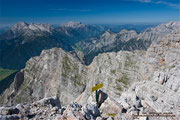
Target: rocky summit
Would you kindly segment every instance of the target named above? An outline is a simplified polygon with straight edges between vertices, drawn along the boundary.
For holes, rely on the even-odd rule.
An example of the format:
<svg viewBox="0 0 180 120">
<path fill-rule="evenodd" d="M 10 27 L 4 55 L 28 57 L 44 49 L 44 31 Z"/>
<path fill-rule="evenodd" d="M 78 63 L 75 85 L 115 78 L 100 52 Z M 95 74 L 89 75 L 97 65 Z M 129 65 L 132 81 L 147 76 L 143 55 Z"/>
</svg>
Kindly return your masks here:
<svg viewBox="0 0 180 120">
<path fill-rule="evenodd" d="M 179 22 L 169 22 L 169 23 L 152 28 L 139 35 L 134 31 L 123 30 L 116 34 L 108 30 L 99 38 L 103 41 L 93 41 L 102 46 L 103 45 L 114 44 L 114 41 L 118 41 L 117 37 L 121 38 L 121 42 L 126 42 L 135 38 L 140 38 L 148 41 L 149 35 L 151 35 L 151 43 L 147 50 L 120 51 L 114 52 L 108 52 L 100 54 L 94 58 L 91 64 L 87 66 L 83 62 L 84 56 L 80 51 L 66 52 L 60 48 L 54 48 L 47 50 L 43 50 L 40 56 L 32 57 L 26 64 L 25 68 L 20 70 L 16 75 L 14 81 L 8 89 L 7 88 L 0 97 L 0 119 L 4 120 L 9 119 L 9 120 L 30 119 L 34 120 L 39 119 L 62 120 L 158 120 L 179 120 L 180 116 L 180 33 Z M 96 95 L 92 90 L 93 86 L 103 83 L 103 87 L 98 90 Z M 166 34 L 160 34 L 166 31 Z M 70 23 L 69 27 L 73 27 Z"/>
</svg>

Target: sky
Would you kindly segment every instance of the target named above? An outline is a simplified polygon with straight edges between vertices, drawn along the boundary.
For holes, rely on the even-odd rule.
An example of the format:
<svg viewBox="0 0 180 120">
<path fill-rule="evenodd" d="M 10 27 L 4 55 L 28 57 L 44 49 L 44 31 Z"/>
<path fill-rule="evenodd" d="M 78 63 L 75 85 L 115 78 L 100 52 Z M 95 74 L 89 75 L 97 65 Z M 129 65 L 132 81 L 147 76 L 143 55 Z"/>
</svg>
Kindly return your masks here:
<svg viewBox="0 0 180 120">
<path fill-rule="evenodd" d="M 21 21 L 39 23 L 61 24 L 70 21 L 80 21 L 87 24 L 127 24 L 131 23 L 135 24 L 140 23 L 160 23 L 170 21 L 180 21 L 180 0 L 0 0 L 0 26 L 5 26 L 14 24 Z"/>
</svg>

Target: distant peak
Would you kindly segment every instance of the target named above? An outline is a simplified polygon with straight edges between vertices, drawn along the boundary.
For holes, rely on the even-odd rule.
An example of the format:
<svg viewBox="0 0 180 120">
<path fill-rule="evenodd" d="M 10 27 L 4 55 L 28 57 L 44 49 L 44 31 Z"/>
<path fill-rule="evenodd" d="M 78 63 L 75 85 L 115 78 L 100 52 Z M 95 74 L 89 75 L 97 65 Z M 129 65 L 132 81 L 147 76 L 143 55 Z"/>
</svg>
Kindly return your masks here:
<svg viewBox="0 0 180 120">
<path fill-rule="evenodd" d="M 11 27 L 11 30 L 15 31 L 13 30 L 19 30 L 25 28 L 27 28 L 29 24 L 25 22 L 20 22 Z"/>
<path fill-rule="evenodd" d="M 101 36 L 104 37 L 108 37 L 114 34 L 111 30 L 107 29 L 109 30 L 104 31 L 106 32 Z"/>
<path fill-rule="evenodd" d="M 121 33 L 128 32 L 128 30 L 126 29 L 124 29 L 119 32 Z"/>
<path fill-rule="evenodd" d="M 28 26 L 28 23 L 24 22 L 18 22 L 20 23 L 16 23 L 13 27 L 23 26 L 22 27 L 24 26 Z"/>
<path fill-rule="evenodd" d="M 113 32 L 109 29 L 105 31 L 105 34 L 112 34 Z"/>
<path fill-rule="evenodd" d="M 60 26 L 66 27 L 75 28 L 84 27 L 86 25 L 81 23 L 82 22 L 74 22 L 70 21 L 70 22 L 63 24 Z"/>
<path fill-rule="evenodd" d="M 164 24 L 167 26 L 180 26 L 180 21 L 171 21 Z"/>
<path fill-rule="evenodd" d="M 159 25 L 152 29 L 158 29 L 156 28 L 160 29 L 164 29 L 164 27 L 168 27 L 169 28 L 173 27 L 178 28 L 180 27 L 180 21 L 169 21 L 171 22 L 163 23 Z"/>
<path fill-rule="evenodd" d="M 52 25 L 48 24 L 33 23 L 20 22 L 11 27 L 11 31 L 16 35 L 14 36 L 21 35 L 28 35 L 28 36 L 36 34 L 38 32 L 47 32 L 51 33 L 51 32 L 54 28 Z"/>
<path fill-rule="evenodd" d="M 125 29 L 121 30 L 118 34 L 127 33 L 136 33 L 136 34 L 138 33 L 134 30 L 130 30 Z"/>
<path fill-rule="evenodd" d="M 23 21 L 16 24 L 25 24 L 23 25 L 29 24 Z"/>
</svg>

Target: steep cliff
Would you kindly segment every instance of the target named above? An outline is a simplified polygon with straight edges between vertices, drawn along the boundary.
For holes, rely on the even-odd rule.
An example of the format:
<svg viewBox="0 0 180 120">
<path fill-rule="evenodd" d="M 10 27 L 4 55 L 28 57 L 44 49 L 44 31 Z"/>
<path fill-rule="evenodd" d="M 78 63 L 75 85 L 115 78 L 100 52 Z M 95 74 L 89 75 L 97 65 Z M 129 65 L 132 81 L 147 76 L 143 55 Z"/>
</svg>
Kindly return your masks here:
<svg viewBox="0 0 180 120">
<path fill-rule="evenodd" d="M 69 54 L 63 51 L 62 49 L 58 48 L 54 48 L 49 50 L 44 50 L 39 57 L 34 57 L 29 60 L 26 64 L 26 67 L 19 73 L 22 73 L 24 78 L 22 79 L 20 83 L 20 77 L 19 79 L 15 79 L 14 83 L 11 85 L 10 89 L 6 90 L 2 97 L 6 97 L 7 98 L 3 100 L 4 103 L 11 104 L 23 102 L 31 102 L 47 97 L 54 95 L 52 96 L 58 96 L 63 104 L 66 104 L 72 102 L 79 95 L 83 92 L 86 86 L 87 78 L 87 68 Z M 19 82 L 18 84 L 15 83 Z"/>
</svg>

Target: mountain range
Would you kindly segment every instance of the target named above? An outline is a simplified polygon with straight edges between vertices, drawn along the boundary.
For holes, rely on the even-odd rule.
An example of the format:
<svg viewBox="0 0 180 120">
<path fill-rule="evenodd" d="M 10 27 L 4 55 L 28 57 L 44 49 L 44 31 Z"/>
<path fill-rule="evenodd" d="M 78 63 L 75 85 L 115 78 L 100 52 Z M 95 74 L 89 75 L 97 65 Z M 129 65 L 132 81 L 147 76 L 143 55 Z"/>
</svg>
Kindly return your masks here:
<svg viewBox="0 0 180 120">
<path fill-rule="evenodd" d="M 103 33 L 104 29 L 103 27 L 95 26 L 89 26 L 79 23 L 74 24 L 70 26 L 68 25 L 73 23 L 68 23 L 60 27 L 56 28 L 51 25 L 47 24 L 39 24 L 20 22 L 11 27 L 11 28 L 4 33 L 0 35 L 0 55 L 1 57 L 0 62 L 0 66 L 4 68 L 7 68 L 19 70 L 19 69 L 24 68 L 26 61 L 30 59 L 31 57 L 40 55 L 43 49 L 49 49 L 55 47 L 60 47 L 64 49 L 66 51 L 72 51 L 74 48 L 76 42 L 87 38 L 94 37 L 98 36 L 99 34 Z M 16 64 L 13 63 L 16 62 Z"/>
<path fill-rule="evenodd" d="M 133 30 L 127 31 L 129 30 L 122 30 L 118 33 L 113 33 L 112 31 L 108 30 L 98 38 L 91 38 L 87 40 L 81 41 L 78 44 L 77 42 L 78 45 L 85 55 L 86 63 L 89 64 L 91 63 L 94 57 L 95 56 L 96 56 L 100 53 L 108 52 L 112 52 L 112 51 L 116 52 L 120 50 L 132 51 L 135 50 L 146 50 L 151 44 L 152 43 L 157 43 L 166 35 L 170 33 L 172 33 L 178 30 L 179 30 L 180 24 L 179 22 L 167 22 L 169 23 L 161 24 L 153 28 L 149 28 L 145 29 L 145 31 L 139 34 L 135 31 Z"/>
<path fill-rule="evenodd" d="M 139 34 L 133 30 L 122 30 L 118 33 L 107 30 L 98 37 L 93 37 L 85 39 L 76 43 L 81 51 L 74 51 L 68 52 L 61 48 L 55 47 L 47 50 L 43 50 L 39 56 L 31 57 L 26 63 L 25 67 L 17 72 L 11 85 L 3 91 L 0 97 L 0 104 L 4 106 L 6 105 L 14 107 L 4 107 L 0 108 L 0 112 L 4 118 L 15 117 L 18 119 L 52 119 L 59 120 L 63 119 L 102 120 L 107 119 L 114 120 L 131 120 L 135 119 L 139 120 L 158 119 L 162 120 L 171 118 L 176 119 L 180 118 L 180 110 L 179 106 L 180 100 L 180 52 L 180 22 L 168 22 L 146 30 Z M 92 92 L 92 87 L 103 82 L 103 87 L 97 92 L 100 97 L 97 105 L 96 101 L 96 97 L 94 92 Z M 89 65 L 83 63 L 85 58 L 88 53 L 95 53 L 94 58 Z M 72 26 L 77 26 L 74 28 L 85 27 L 79 23 L 71 23 L 67 25 L 63 25 L 63 30 L 65 26 L 72 29 Z M 53 34 L 47 30 L 42 33 Z"/>
<path fill-rule="evenodd" d="M 128 25 L 120 26 L 114 27 L 116 26 L 100 25 L 86 25 L 79 22 L 70 22 L 62 25 L 58 27 L 55 27 L 49 24 L 40 24 L 20 22 L 11 27 L 10 29 L 0 35 L 0 65 L 2 68 L 6 68 L 18 70 L 24 68 L 26 63 L 31 57 L 40 55 L 41 51 L 45 49 L 49 49 L 55 47 L 59 47 L 66 51 L 71 51 L 75 50 L 82 51 L 85 56 L 85 64 L 90 64 L 95 56 L 96 56 L 100 53 L 111 51 L 128 50 L 142 49 L 146 49 L 154 38 L 149 34 L 155 34 L 147 31 L 154 31 L 146 29 L 145 32 L 140 33 L 143 39 L 139 40 L 137 32 L 132 30 L 126 31 L 128 30 L 121 30 L 124 28 L 130 29 L 130 28 L 134 29 L 138 29 L 139 31 L 144 29 L 149 26 L 142 25 L 138 26 Z M 117 29 L 122 31 L 117 34 L 110 31 L 117 31 Z M 170 27 L 166 28 L 168 33 L 170 31 L 171 24 Z M 95 47 L 94 44 L 98 44 Z M 16 61 L 16 64 L 13 62 Z"/>
</svg>

